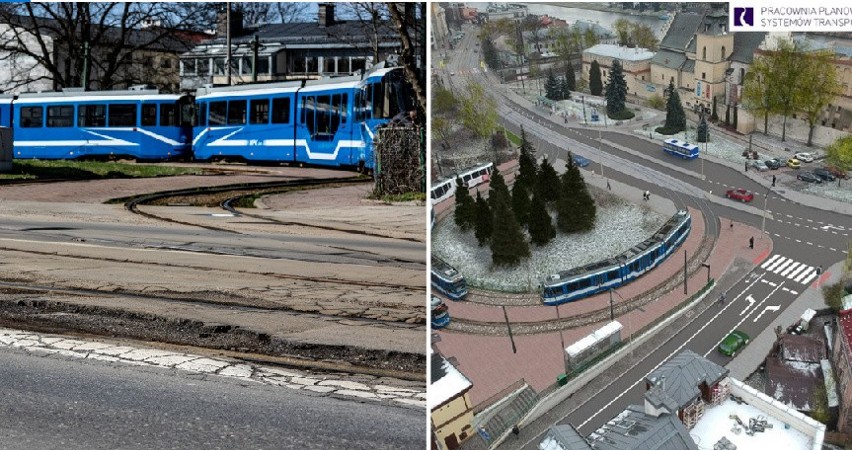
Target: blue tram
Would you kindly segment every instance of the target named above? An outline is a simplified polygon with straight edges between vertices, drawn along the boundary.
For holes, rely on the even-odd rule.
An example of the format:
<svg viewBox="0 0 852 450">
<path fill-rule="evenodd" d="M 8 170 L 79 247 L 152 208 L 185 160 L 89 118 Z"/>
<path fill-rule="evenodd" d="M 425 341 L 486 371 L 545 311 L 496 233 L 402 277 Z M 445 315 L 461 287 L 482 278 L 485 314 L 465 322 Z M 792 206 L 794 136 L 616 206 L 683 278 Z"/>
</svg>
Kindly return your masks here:
<svg viewBox="0 0 852 450">
<path fill-rule="evenodd" d="M 10 115 L 11 125 L 14 131 L 14 158 L 71 159 L 102 156 L 125 156 L 143 160 L 161 160 L 191 155 L 190 101 L 187 95 L 160 94 L 155 90 L 128 90 L 123 91 L 75 92 L 60 92 L 21 94 L 12 102 Z"/>
<path fill-rule="evenodd" d="M 434 329 L 441 329 L 450 324 L 450 317 L 447 305 L 439 297 L 433 296 L 431 298 L 431 327 Z"/>
<path fill-rule="evenodd" d="M 367 74 L 363 79 L 358 76 L 286 83 L 243 85 L 218 88 L 203 88 L 198 90 L 196 98 L 197 120 L 194 129 L 193 150 L 196 159 L 235 158 L 251 161 L 270 161 L 332 166 L 346 166 L 373 167 L 373 141 L 378 127 L 387 123 L 391 118 L 410 107 L 406 102 L 409 97 L 401 68 L 385 68 L 381 67 Z"/>
<path fill-rule="evenodd" d="M 433 287 L 438 291 L 452 300 L 463 300 L 466 296 L 468 292 L 465 281 L 461 274 L 451 266 L 433 254 L 431 257 L 431 282 Z"/>
<path fill-rule="evenodd" d="M 546 277 L 543 283 L 542 302 L 547 305 L 555 305 L 590 296 L 625 284 L 649 271 L 663 262 L 677 248 L 684 242 L 691 228 L 691 218 L 687 211 L 679 211 L 664 224 L 653 236 L 616 257 L 575 268 Z"/>
</svg>

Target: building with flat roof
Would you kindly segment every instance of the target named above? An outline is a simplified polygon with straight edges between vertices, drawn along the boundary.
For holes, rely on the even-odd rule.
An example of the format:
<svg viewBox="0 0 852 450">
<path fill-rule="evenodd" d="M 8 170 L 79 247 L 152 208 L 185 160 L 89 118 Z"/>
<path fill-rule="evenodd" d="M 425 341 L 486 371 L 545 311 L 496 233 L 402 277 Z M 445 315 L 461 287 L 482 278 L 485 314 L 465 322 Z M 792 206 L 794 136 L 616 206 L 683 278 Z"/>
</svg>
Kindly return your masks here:
<svg viewBox="0 0 852 450">
<path fill-rule="evenodd" d="M 621 62 L 629 95 L 634 95 L 643 98 L 649 98 L 657 89 L 650 83 L 651 73 L 650 65 L 655 53 L 647 49 L 641 48 L 630 48 L 613 44 L 598 44 L 583 51 L 582 58 L 582 77 L 588 84 L 591 65 L 592 61 L 597 61 L 601 70 L 602 82 L 606 84 L 613 60 L 617 60 Z"/>
<path fill-rule="evenodd" d="M 430 362 L 430 384 L 428 390 L 428 401 L 431 414 L 431 422 L 433 438 L 441 443 L 442 448 L 454 450 L 474 434 L 472 430 L 473 410 L 468 394 L 473 385 L 467 378 L 446 359 L 437 352 L 432 352 Z"/>
</svg>

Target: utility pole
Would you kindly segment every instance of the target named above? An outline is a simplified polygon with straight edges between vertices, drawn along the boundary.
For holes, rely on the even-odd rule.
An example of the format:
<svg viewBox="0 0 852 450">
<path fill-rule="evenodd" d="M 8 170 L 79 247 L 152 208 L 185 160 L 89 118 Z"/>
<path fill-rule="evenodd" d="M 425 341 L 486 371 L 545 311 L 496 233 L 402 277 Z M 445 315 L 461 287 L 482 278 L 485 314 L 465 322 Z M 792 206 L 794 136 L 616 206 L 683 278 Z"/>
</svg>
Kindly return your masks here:
<svg viewBox="0 0 852 450">
<path fill-rule="evenodd" d="M 601 148 L 602 144 L 601 142 L 602 140 L 601 131 L 602 130 L 598 129 L 599 133 L 598 146 L 600 162 L 601 170 L 601 177 L 604 177 L 604 168 Z"/>
<path fill-rule="evenodd" d="M 560 322 L 558 325 L 560 328 L 560 333 L 561 351 L 565 368 L 566 375 L 569 371 L 566 349 L 564 342 L 563 331 L 561 326 L 561 319 L 559 313 L 558 304 L 555 308 L 556 310 L 557 322 Z"/>
<path fill-rule="evenodd" d="M 767 211 L 767 206 L 769 193 L 771 192 L 771 186 L 767 191 L 764 196 L 764 205 L 762 217 L 762 222 L 761 235 L 760 239 L 762 240 L 763 236 L 765 233 L 765 226 Z"/>
<path fill-rule="evenodd" d="M 231 17 L 230 2 L 226 2 L 226 48 L 227 46 L 226 55 L 225 67 L 226 77 L 226 81 L 227 85 L 231 86 L 231 60 L 232 56 L 231 43 Z"/>
<path fill-rule="evenodd" d="M 87 39 L 83 44 L 83 62 L 82 85 L 83 91 L 88 91 L 89 75 L 89 67 L 88 69 L 89 61 L 89 43 Z"/>
<path fill-rule="evenodd" d="M 609 291 L 610 310 L 611 314 L 611 321 L 614 321 L 614 305 L 612 293 L 614 289 L 610 288 Z"/>
<path fill-rule="evenodd" d="M 515 345 L 511 328 L 505 307 L 505 305 L 502 305 L 503 315 L 504 313 L 504 318 L 506 323 L 509 336 L 512 347 L 513 353 L 517 353 L 516 345 Z"/>
<path fill-rule="evenodd" d="M 688 278 L 687 269 L 687 252 L 688 251 L 684 250 L 684 284 L 683 282 L 684 288 L 684 294 L 687 294 L 687 276 Z"/>
<path fill-rule="evenodd" d="M 259 40 L 257 34 L 255 34 L 251 42 L 252 52 L 252 82 L 257 82 L 257 75 L 258 77 L 257 69 L 257 65 L 259 50 Z"/>
</svg>

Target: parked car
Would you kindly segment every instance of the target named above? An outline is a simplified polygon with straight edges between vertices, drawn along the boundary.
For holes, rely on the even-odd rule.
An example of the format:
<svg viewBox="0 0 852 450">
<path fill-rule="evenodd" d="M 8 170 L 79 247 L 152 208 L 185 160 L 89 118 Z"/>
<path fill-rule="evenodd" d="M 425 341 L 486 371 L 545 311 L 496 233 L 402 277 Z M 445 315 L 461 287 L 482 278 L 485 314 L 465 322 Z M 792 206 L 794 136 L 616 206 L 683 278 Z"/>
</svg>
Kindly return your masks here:
<svg viewBox="0 0 852 450">
<path fill-rule="evenodd" d="M 759 160 L 749 161 L 748 165 L 750 168 L 755 169 L 761 172 L 769 170 L 768 166 Z"/>
<path fill-rule="evenodd" d="M 788 158 L 786 165 L 791 168 L 794 169 L 798 169 L 802 166 L 799 160 L 795 158 L 790 158 L 789 160 Z"/>
<path fill-rule="evenodd" d="M 780 168 L 784 165 L 783 161 L 778 158 L 775 158 L 764 161 L 764 164 L 770 169 L 775 170 Z"/>
<path fill-rule="evenodd" d="M 824 168 L 817 168 L 812 171 L 815 175 L 819 176 L 823 181 L 835 181 L 836 177 L 828 170 Z"/>
<path fill-rule="evenodd" d="M 744 202 L 750 202 L 754 199 L 754 194 L 742 188 L 737 188 L 726 191 L 726 197 L 730 199 L 737 200 Z"/>
<path fill-rule="evenodd" d="M 827 166 L 824 168 L 837 178 L 844 179 L 848 178 L 847 177 L 847 172 L 844 171 L 834 166 Z"/>
<path fill-rule="evenodd" d="M 794 154 L 794 158 L 800 160 L 800 161 L 809 163 L 814 161 L 814 155 L 810 153 L 802 152 Z"/>
<path fill-rule="evenodd" d="M 731 357 L 734 357 L 739 350 L 749 343 L 750 339 L 748 335 L 738 330 L 735 330 L 728 335 L 718 346 L 718 351 L 724 355 Z"/>
<path fill-rule="evenodd" d="M 803 181 L 810 183 L 822 183 L 822 178 L 811 172 L 802 172 L 797 175 L 797 179 Z"/>
<path fill-rule="evenodd" d="M 578 155 L 572 154 L 572 158 L 574 162 L 575 165 L 582 168 L 587 166 L 590 164 L 590 160 L 588 160 L 588 159 Z"/>
</svg>

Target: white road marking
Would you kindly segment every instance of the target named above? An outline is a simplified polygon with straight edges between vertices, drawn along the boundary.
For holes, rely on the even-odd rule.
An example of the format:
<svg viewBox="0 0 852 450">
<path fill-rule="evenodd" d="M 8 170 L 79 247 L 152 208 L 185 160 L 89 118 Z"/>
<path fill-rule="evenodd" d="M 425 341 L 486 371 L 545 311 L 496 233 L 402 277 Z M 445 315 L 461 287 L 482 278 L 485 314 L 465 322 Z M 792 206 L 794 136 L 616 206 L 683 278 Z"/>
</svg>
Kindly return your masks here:
<svg viewBox="0 0 852 450">
<path fill-rule="evenodd" d="M 748 295 L 745 300 L 749 303 L 743 310 L 739 315 L 744 315 L 752 306 L 756 302 L 752 297 L 751 295 Z"/>
<path fill-rule="evenodd" d="M 717 347 L 724 339 L 728 334 L 736 329 L 748 318 L 751 313 L 749 313 L 738 322 L 729 332 L 725 334 L 723 338 L 721 339 L 704 354 L 705 357 Z M 759 307 L 779 289 L 783 286 L 784 282 L 783 282 L 778 286 L 757 305 Z M 751 311 L 757 310 L 756 308 Z"/>
<path fill-rule="evenodd" d="M 809 266 L 808 268 L 797 277 L 796 277 L 794 281 L 798 283 L 802 283 L 803 281 L 810 273 L 815 271 L 814 268 Z"/>
<path fill-rule="evenodd" d="M 785 257 L 781 257 L 773 264 L 769 267 L 766 269 L 769 271 L 773 271 L 782 263 L 788 259 Z"/>
<path fill-rule="evenodd" d="M 813 271 L 811 274 L 811 275 L 804 279 L 804 280 L 802 283 L 806 285 L 811 282 L 812 279 L 818 276 L 818 275 L 817 271 Z"/>
<path fill-rule="evenodd" d="M 800 266 L 790 274 L 788 278 L 790 279 L 794 279 L 799 273 L 800 272 L 809 266 L 803 264 Z"/>
<path fill-rule="evenodd" d="M 794 263 L 781 273 L 782 276 L 787 277 L 788 273 L 789 273 L 801 264 L 802 263 L 796 262 Z"/>
<path fill-rule="evenodd" d="M 780 257 L 780 254 L 776 254 L 774 255 L 773 255 L 766 261 L 761 265 L 761 268 L 765 269 L 769 265 L 775 261 L 776 259 Z M 776 234 L 776 236 L 780 236 L 778 235 Z"/>
<path fill-rule="evenodd" d="M 772 311 L 775 312 L 779 310 L 780 309 L 780 305 L 772 305 L 774 306 L 769 306 L 765 307 L 763 311 L 761 311 L 753 321 L 754 322 L 756 323 L 762 316 L 762 315 L 768 311 Z"/>
</svg>

